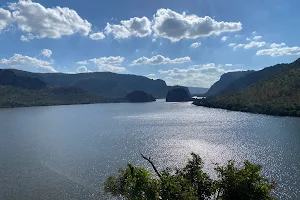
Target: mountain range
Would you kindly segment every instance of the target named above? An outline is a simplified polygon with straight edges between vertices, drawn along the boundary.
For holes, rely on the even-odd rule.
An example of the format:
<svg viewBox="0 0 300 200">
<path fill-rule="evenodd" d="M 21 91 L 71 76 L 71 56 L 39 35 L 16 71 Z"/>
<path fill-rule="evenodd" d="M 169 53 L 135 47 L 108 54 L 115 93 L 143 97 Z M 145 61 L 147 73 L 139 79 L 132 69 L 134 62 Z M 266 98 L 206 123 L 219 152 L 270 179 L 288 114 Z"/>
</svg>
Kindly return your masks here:
<svg viewBox="0 0 300 200">
<path fill-rule="evenodd" d="M 150 79 L 146 77 L 128 74 L 119 74 L 108 72 L 81 73 L 77 74 L 50 73 L 33 73 L 24 71 L 16 70 L 12 70 L 15 74 L 21 77 L 27 77 L 38 78 L 46 83 L 51 86 L 56 87 L 75 86 L 84 89 L 93 93 L 99 94 L 108 98 L 122 98 L 127 94 L 133 91 L 143 91 L 150 94 L 156 98 L 165 98 L 168 91 L 167 85 L 164 81 L 159 79 L 155 80 Z"/>
</svg>

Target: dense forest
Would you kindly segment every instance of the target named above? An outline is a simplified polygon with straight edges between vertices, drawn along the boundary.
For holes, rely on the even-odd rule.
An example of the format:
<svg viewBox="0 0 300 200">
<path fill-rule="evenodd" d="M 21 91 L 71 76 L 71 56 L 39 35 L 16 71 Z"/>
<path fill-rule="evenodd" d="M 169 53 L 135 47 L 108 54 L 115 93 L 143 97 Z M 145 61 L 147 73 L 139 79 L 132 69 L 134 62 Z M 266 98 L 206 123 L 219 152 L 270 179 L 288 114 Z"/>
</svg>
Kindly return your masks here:
<svg viewBox="0 0 300 200">
<path fill-rule="evenodd" d="M 228 87 L 227 91 L 223 91 L 216 96 L 194 101 L 195 106 L 196 105 L 240 111 L 283 116 L 300 116 L 300 58 L 298 60 L 290 64 L 283 64 L 268 68 L 248 75 L 243 78 L 239 79 L 231 84 L 230 89 Z M 244 80 L 244 83 L 254 83 L 242 90 L 236 90 Z"/>
<path fill-rule="evenodd" d="M 118 102 L 122 100 L 111 100 L 96 94 L 93 94 L 79 88 L 73 87 L 59 87 L 55 88 L 51 87 L 47 87 L 43 89 L 37 90 L 31 90 L 10 86 L 0 86 L 0 107 L 4 108 L 15 107 L 43 106 L 58 105 L 84 104 L 99 103 Z"/>
</svg>

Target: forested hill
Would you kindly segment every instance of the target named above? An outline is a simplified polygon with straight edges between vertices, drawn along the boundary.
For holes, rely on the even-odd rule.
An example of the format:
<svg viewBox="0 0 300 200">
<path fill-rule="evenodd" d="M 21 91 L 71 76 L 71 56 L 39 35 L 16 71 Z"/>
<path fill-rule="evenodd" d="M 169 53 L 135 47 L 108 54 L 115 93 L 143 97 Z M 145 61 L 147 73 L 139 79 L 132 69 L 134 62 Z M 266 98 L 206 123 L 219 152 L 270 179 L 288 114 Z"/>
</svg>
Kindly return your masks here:
<svg viewBox="0 0 300 200">
<path fill-rule="evenodd" d="M 0 69 L 0 85 L 3 86 L 11 86 L 18 87 L 26 89 L 41 89 L 46 87 L 47 85 L 46 83 L 38 78 L 30 77 L 22 77 L 18 76 L 11 70 L 4 70 Z"/>
<path fill-rule="evenodd" d="M 242 111 L 256 113 L 285 116 L 296 116 L 300 117 L 300 58 L 298 60 L 290 64 L 283 64 L 274 66 L 274 69 L 266 68 L 267 70 L 280 71 L 272 76 L 272 75 L 262 81 L 258 81 L 249 87 L 241 91 L 226 95 L 213 98 L 208 98 L 204 100 L 199 100 L 194 102 L 195 105 L 200 105 L 209 107 L 222 108 L 232 110 Z M 261 70 L 261 74 L 267 71 L 265 70 Z M 261 77 L 259 73 L 256 77 Z"/>
<path fill-rule="evenodd" d="M 121 97 L 115 94 L 121 94 L 122 97 L 127 94 L 133 91 L 143 91 L 147 93 L 152 95 L 157 98 L 165 98 L 168 91 L 166 83 L 162 80 L 153 80 L 146 77 L 134 75 L 124 74 L 119 74 L 108 72 L 100 72 L 88 73 L 74 74 L 52 73 L 33 73 L 17 70 L 13 70 L 18 76 L 31 77 L 39 78 L 44 81 L 48 84 L 55 87 L 62 86 L 70 86 L 74 85 L 81 88 L 101 95 L 110 98 Z M 112 91 L 112 93 L 109 92 Z"/>
<path fill-rule="evenodd" d="M 19 76 L 14 73 L 15 70 L 0 70 L 0 108 L 7 107 L 16 107 L 39 106 L 59 105 L 82 104 L 96 103 L 119 102 L 124 100 L 118 99 L 114 100 L 106 98 L 100 95 L 92 93 L 83 89 L 74 86 L 56 87 L 49 86 L 48 84 L 41 80 L 41 77 L 28 73 L 32 76 Z"/>
<path fill-rule="evenodd" d="M 246 76 L 249 74 L 253 73 L 255 71 L 238 71 L 236 72 L 229 72 L 222 75 L 219 81 L 212 85 L 210 89 L 207 91 L 206 96 L 214 96 L 218 95 L 224 90 L 231 84 L 237 80 Z"/>
</svg>

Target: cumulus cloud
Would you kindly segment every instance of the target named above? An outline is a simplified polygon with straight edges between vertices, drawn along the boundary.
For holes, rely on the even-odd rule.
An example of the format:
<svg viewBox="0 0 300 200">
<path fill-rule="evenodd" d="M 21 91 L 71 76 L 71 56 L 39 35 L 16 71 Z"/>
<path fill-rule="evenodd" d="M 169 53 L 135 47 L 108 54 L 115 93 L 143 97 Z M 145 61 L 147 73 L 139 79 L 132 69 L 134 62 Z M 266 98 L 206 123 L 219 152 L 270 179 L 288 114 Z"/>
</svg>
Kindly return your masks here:
<svg viewBox="0 0 300 200">
<path fill-rule="evenodd" d="M 78 73 L 88 73 L 93 71 L 88 70 L 88 68 L 84 66 L 81 66 L 77 68 L 76 71 Z"/>
<path fill-rule="evenodd" d="M 111 65 L 109 64 L 100 64 L 99 66 L 98 64 L 99 71 L 105 72 L 109 72 L 120 73 L 126 70 L 124 67 Z"/>
<path fill-rule="evenodd" d="M 11 21 L 11 15 L 10 11 L 6 10 L 2 8 L 0 8 L 0 31 L 6 28 L 6 27 Z"/>
<path fill-rule="evenodd" d="M 19 67 L 22 69 L 25 67 L 29 68 L 32 67 L 36 67 L 39 71 L 44 72 L 58 72 L 50 65 L 53 64 L 47 61 L 40 60 L 32 57 L 26 56 L 24 56 L 20 54 L 14 54 L 11 58 L 5 59 L 1 59 L 0 62 L 0 66 L 9 67 Z"/>
<path fill-rule="evenodd" d="M 225 22 L 223 21 L 219 22 L 208 16 L 202 17 L 202 18 L 195 15 L 188 15 L 185 13 L 180 14 L 176 12 L 169 9 L 159 9 L 154 16 L 153 23 L 154 23 L 152 28 L 154 32 L 154 36 L 157 37 L 167 38 L 173 42 L 176 42 L 184 38 L 189 39 L 195 39 L 201 37 L 205 37 L 213 35 L 218 35 L 224 32 L 234 32 L 242 30 L 242 24 L 239 22 Z"/>
<path fill-rule="evenodd" d="M 234 65 L 232 64 L 225 64 L 225 67 L 232 67 Z"/>
<path fill-rule="evenodd" d="M 87 60 L 82 61 L 78 61 L 77 64 L 83 65 L 92 64 L 96 65 L 98 67 L 99 71 L 112 72 L 118 73 L 122 72 L 126 70 L 125 68 L 120 66 L 123 62 L 124 62 L 125 58 L 120 56 L 112 56 L 108 57 L 105 57 L 95 58 Z"/>
<path fill-rule="evenodd" d="M 227 72 L 232 71 L 237 71 L 235 70 L 225 70 L 218 66 L 213 63 L 209 63 L 209 64 L 202 65 L 198 65 L 190 66 L 189 68 L 185 69 L 180 69 L 176 68 L 169 70 L 159 70 L 159 73 L 164 76 L 167 76 L 163 79 L 169 84 L 167 85 L 178 85 L 192 86 L 205 87 L 209 87 L 219 79 L 221 75 Z"/>
<path fill-rule="evenodd" d="M 21 36 L 21 41 L 28 41 L 34 39 L 48 38 L 57 39 L 67 35 L 72 35 L 78 33 L 82 35 L 87 36 L 91 29 L 91 25 L 88 21 L 83 19 L 79 16 L 75 10 L 70 9 L 66 7 L 62 8 L 58 6 L 51 8 L 46 8 L 42 5 L 38 3 L 35 3 L 30 0 L 21 0 L 16 3 L 10 3 L 8 6 L 10 15 L 6 11 L 0 10 L 0 27 L 3 27 L 2 17 L 4 12 L 6 17 L 11 15 L 10 23 L 16 24 L 21 31 L 30 34 Z"/>
<path fill-rule="evenodd" d="M 233 45 L 233 50 L 236 50 L 245 46 L 245 44 L 238 44 L 234 46 Z"/>
<path fill-rule="evenodd" d="M 263 37 L 261 36 L 257 36 L 253 37 L 253 40 L 259 40 Z"/>
<path fill-rule="evenodd" d="M 109 56 L 111 57 L 107 57 L 95 58 L 91 59 L 88 61 L 98 65 L 101 64 L 121 64 L 125 59 L 124 57 L 118 56 Z"/>
<path fill-rule="evenodd" d="M 131 18 L 128 20 L 124 20 L 119 23 L 121 24 L 111 24 L 107 23 L 107 25 L 105 28 L 105 33 L 107 34 L 111 34 L 113 35 L 115 39 L 121 39 L 128 38 L 133 36 L 140 37 L 144 37 L 148 36 L 152 34 L 151 25 L 152 24 L 150 20 L 146 17 L 139 18 L 137 17 L 133 17 L 135 18 Z"/>
<path fill-rule="evenodd" d="M 272 48 L 277 48 L 286 46 L 286 44 L 284 43 L 276 44 L 278 43 L 273 43 L 269 46 Z"/>
<path fill-rule="evenodd" d="M 85 61 L 78 61 L 77 64 L 82 65 L 86 65 L 90 62 L 87 60 L 83 60 Z"/>
<path fill-rule="evenodd" d="M 246 41 L 250 41 L 251 39 L 247 37 L 246 40 Z"/>
<path fill-rule="evenodd" d="M 94 33 L 89 36 L 91 38 L 89 39 L 96 40 L 101 40 L 105 38 L 105 34 L 104 36 L 103 32 L 96 32 L 98 33 Z"/>
<path fill-rule="evenodd" d="M 222 37 L 221 41 L 225 42 L 227 40 L 227 36 L 223 36 L 225 37 Z"/>
<path fill-rule="evenodd" d="M 248 49 L 256 47 L 258 48 L 262 47 L 266 45 L 266 42 L 262 41 L 263 42 L 254 41 L 249 42 L 251 43 L 244 44 L 240 43 L 242 44 L 238 44 L 232 43 L 227 46 L 233 47 L 233 50 L 236 50 L 240 48 Z"/>
<path fill-rule="evenodd" d="M 190 57 L 186 57 L 178 58 L 173 59 L 173 60 L 167 57 L 165 57 L 161 55 L 157 55 L 155 56 L 151 57 L 153 58 L 142 57 L 138 59 L 133 61 L 131 65 L 133 65 L 131 66 L 147 64 L 154 65 L 171 64 L 179 64 L 189 62 L 191 61 Z"/>
<path fill-rule="evenodd" d="M 197 48 L 202 44 L 199 42 L 197 43 L 195 43 L 191 44 L 191 48 Z"/>
<path fill-rule="evenodd" d="M 273 44 L 273 48 L 265 49 L 264 49 L 257 51 L 256 55 L 260 56 L 264 55 L 268 55 L 274 57 L 280 56 L 293 55 L 300 55 L 300 47 L 296 46 L 292 47 L 274 47 L 274 46 L 277 46 Z"/>
<path fill-rule="evenodd" d="M 147 75 L 145 76 L 152 79 L 155 78 L 156 75 L 154 74 L 149 74 Z"/>
<path fill-rule="evenodd" d="M 244 46 L 245 49 L 249 49 L 255 47 L 262 47 L 266 45 L 266 42 L 262 41 L 264 42 L 259 42 L 253 41 L 249 43 Z"/>
<path fill-rule="evenodd" d="M 46 57 L 50 58 L 52 54 L 52 51 L 48 49 L 43 49 L 42 51 L 41 49 L 41 54 Z"/>
</svg>

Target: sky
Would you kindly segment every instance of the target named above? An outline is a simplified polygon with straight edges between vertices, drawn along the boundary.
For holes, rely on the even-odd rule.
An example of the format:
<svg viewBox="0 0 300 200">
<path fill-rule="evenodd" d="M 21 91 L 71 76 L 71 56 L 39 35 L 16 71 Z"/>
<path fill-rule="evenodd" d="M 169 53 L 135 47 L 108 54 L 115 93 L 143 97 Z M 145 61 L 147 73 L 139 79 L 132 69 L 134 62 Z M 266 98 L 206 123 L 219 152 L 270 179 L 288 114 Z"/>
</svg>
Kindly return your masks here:
<svg viewBox="0 0 300 200">
<path fill-rule="evenodd" d="M 209 87 L 220 78 L 222 74 L 232 71 L 249 70 L 258 70 L 275 64 L 292 62 L 300 57 L 300 29 L 299 25 L 300 15 L 299 9 L 300 5 L 300 0 L 253 0 L 249 1 L 233 0 L 133 0 L 88 0 L 84 1 L 64 0 L 35 0 L 6 1 L 0 0 L 0 68 L 13 68 L 35 72 L 90 73 L 88 72 L 108 71 L 118 73 L 143 75 L 153 79 L 164 79 L 168 85 L 179 85 L 201 87 Z"/>
</svg>

